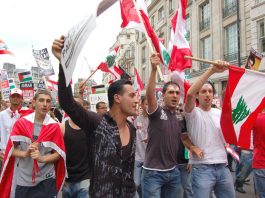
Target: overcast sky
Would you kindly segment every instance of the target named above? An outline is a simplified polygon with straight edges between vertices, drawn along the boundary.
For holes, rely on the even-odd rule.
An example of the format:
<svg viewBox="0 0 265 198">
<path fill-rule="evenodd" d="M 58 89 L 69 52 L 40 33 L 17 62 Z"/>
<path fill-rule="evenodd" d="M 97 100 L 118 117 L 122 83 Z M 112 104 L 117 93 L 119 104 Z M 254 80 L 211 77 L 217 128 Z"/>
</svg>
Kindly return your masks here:
<svg viewBox="0 0 265 198">
<path fill-rule="evenodd" d="M 44 1 L 34 0 L 10 0 L 6 1 L 2 0 L 0 16 L 1 20 L 0 25 L 0 38 L 4 40 L 10 51 L 14 53 L 15 56 L 0 56 L 0 67 L 1 69 L 4 62 L 16 63 L 17 68 L 23 68 L 30 69 L 31 65 L 36 65 L 32 55 L 32 45 L 38 47 L 47 47 L 49 51 L 54 68 L 58 71 L 58 63 L 51 53 L 51 49 L 52 43 L 55 38 L 59 38 L 62 34 L 66 34 L 68 30 L 96 8 L 100 0 L 48 0 Z M 97 27 L 88 39 L 80 55 L 73 77 L 74 83 L 77 79 L 77 77 L 82 77 L 86 78 L 89 74 L 89 70 L 84 57 L 86 57 L 89 65 L 95 69 L 99 63 L 104 60 L 108 53 L 110 48 L 116 40 L 116 38 L 121 29 L 120 28 L 121 21 L 119 4 L 117 1 L 113 6 L 103 13 L 97 20 Z M 102 73 L 98 71 L 94 78 L 98 83 Z"/>
</svg>

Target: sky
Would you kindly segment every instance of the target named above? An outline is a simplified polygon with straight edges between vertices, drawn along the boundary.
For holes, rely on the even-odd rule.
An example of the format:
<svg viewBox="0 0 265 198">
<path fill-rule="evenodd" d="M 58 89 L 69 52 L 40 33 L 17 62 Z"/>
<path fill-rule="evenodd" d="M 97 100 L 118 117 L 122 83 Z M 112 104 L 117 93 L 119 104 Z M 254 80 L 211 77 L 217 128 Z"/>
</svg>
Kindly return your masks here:
<svg viewBox="0 0 265 198">
<path fill-rule="evenodd" d="M 0 25 L 0 38 L 4 41 L 11 52 L 13 52 L 14 56 L 4 55 L 0 56 L 0 67 L 1 69 L 4 62 L 15 63 L 17 68 L 27 69 L 36 64 L 32 54 L 32 46 L 37 48 L 48 48 L 53 66 L 57 74 L 58 72 L 58 62 L 52 54 L 51 49 L 52 43 L 55 38 L 60 38 L 61 34 L 66 34 L 74 25 L 80 21 L 87 15 L 95 10 L 100 1 L 101 0 L 48 0 L 44 1 L 36 0 L 9 0 L 7 1 L 1 0 Z M 80 55 L 73 75 L 73 81 L 76 82 L 78 78 L 87 78 L 90 74 L 88 65 L 93 68 L 96 68 L 100 62 L 104 61 L 109 52 L 109 48 L 114 44 L 121 29 L 120 26 L 121 22 L 119 2 L 117 2 L 97 18 L 97 27 L 93 31 L 86 42 Z M 101 83 L 102 75 L 101 71 L 98 71 L 94 76 L 94 80 L 99 83 Z M 56 75 L 51 77 L 56 80 L 58 75 Z"/>
</svg>

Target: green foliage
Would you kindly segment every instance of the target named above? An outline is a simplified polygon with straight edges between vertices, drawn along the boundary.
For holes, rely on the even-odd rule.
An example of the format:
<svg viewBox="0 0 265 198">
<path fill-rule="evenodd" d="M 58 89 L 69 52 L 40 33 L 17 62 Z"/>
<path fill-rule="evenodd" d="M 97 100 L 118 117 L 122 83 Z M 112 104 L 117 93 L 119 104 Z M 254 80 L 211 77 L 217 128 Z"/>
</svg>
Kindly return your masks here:
<svg viewBox="0 0 265 198">
<path fill-rule="evenodd" d="M 252 112 L 248 109 L 247 105 L 242 96 L 241 96 L 237 104 L 236 108 L 232 110 L 232 115 L 233 123 L 236 124 L 238 123 L 247 117 Z"/>
</svg>

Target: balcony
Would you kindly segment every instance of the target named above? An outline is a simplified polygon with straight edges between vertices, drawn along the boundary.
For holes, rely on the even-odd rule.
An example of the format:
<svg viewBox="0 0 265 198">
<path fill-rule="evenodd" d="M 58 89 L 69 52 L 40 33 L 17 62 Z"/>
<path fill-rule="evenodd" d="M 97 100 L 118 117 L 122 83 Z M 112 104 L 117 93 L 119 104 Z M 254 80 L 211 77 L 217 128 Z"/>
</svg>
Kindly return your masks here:
<svg viewBox="0 0 265 198">
<path fill-rule="evenodd" d="M 236 61 L 237 61 L 238 57 L 238 52 L 234 52 L 232 53 L 228 53 L 224 55 L 224 60 L 229 62 Z"/>
<path fill-rule="evenodd" d="M 226 17 L 234 14 L 237 13 L 237 2 L 235 1 L 232 2 L 234 3 L 230 3 L 226 5 L 225 6 L 223 10 L 223 18 L 224 18 Z"/>
<path fill-rule="evenodd" d="M 206 18 L 208 19 L 204 19 L 204 20 L 200 22 L 200 31 L 207 29 L 210 27 L 210 18 Z"/>
</svg>

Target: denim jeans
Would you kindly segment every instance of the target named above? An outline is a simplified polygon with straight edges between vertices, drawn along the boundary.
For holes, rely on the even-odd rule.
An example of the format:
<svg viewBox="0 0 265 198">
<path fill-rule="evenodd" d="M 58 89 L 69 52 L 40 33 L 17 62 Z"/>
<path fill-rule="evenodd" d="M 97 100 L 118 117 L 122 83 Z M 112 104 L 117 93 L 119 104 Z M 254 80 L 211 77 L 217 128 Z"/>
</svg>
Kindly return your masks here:
<svg viewBox="0 0 265 198">
<path fill-rule="evenodd" d="M 139 161 L 135 161 L 134 170 L 134 180 L 136 187 L 137 191 L 134 197 L 136 198 L 141 197 L 141 189 L 140 185 L 142 172 L 143 168 L 142 169 L 143 163 L 144 162 Z"/>
<path fill-rule="evenodd" d="M 78 182 L 65 182 L 65 184 L 62 190 L 62 197 L 65 198 L 70 198 L 74 197 L 79 198 L 89 198 L 88 189 L 89 189 L 90 181 L 89 179 Z"/>
<path fill-rule="evenodd" d="M 193 194 L 191 180 L 191 172 L 190 174 L 187 170 L 187 165 L 189 164 L 180 164 L 178 165 L 179 167 L 181 179 L 181 183 L 184 193 L 183 197 L 186 198 L 193 198 Z"/>
<path fill-rule="evenodd" d="M 233 184 L 233 180 L 232 176 L 228 167 L 226 167 L 226 164 L 200 164 L 196 165 L 194 164 L 192 168 L 192 186 L 193 194 L 195 198 L 210 198 L 213 190 L 217 198 L 235 198 L 235 192 Z"/>
<path fill-rule="evenodd" d="M 254 152 L 250 151 L 247 153 L 243 151 L 241 151 L 240 160 L 240 162 L 238 166 L 238 171 L 236 175 L 235 186 L 238 187 L 242 187 L 246 178 L 249 176 L 252 170 L 252 163 L 253 153 Z"/>
<path fill-rule="evenodd" d="M 254 181 L 255 190 L 257 194 L 258 194 L 260 198 L 265 198 L 265 169 L 253 169 Z"/>
<path fill-rule="evenodd" d="M 177 167 L 172 170 L 168 171 L 160 171 L 143 169 L 142 180 L 141 178 L 142 192 L 142 197 L 145 198 L 179 198 L 180 196 L 181 185 L 180 182 L 180 172 L 178 168 L 179 167 Z"/>
</svg>

